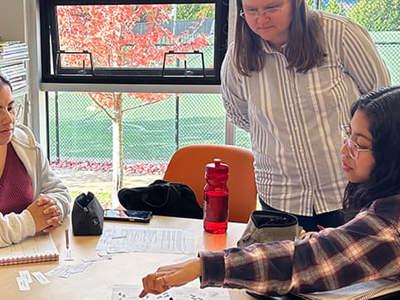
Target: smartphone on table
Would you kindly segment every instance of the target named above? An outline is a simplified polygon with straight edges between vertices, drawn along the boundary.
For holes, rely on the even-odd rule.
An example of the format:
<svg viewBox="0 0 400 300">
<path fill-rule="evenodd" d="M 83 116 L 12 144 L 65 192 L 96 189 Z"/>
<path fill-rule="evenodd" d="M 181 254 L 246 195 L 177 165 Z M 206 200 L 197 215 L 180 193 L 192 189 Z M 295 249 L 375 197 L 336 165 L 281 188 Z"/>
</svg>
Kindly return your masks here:
<svg viewBox="0 0 400 300">
<path fill-rule="evenodd" d="M 150 211 L 131 210 L 115 209 L 105 209 L 104 212 L 104 219 L 109 220 L 129 221 L 138 222 L 142 222 L 146 223 L 150 222 L 150 220 L 152 216 L 152 212 Z"/>
</svg>

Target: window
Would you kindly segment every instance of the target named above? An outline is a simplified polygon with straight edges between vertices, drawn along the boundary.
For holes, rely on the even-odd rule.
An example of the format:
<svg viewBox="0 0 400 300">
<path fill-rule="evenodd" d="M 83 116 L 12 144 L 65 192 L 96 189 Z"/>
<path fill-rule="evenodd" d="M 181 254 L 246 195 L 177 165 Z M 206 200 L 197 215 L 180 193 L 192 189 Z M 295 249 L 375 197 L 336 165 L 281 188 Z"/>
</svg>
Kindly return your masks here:
<svg viewBox="0 0 400 300">
<path fill-rule="evenodd" d="M 213 0 L 189 1 L 177 0 L 139 1 L 127 0 L 123 1 L 97 0 L 40 0 L 42 64 L 42 81 L 49 83 L 113 83 L 146 84 L 220 84 L 219 76 L 220 68 L 227 47 L 228 1 Z"/>
</svg>

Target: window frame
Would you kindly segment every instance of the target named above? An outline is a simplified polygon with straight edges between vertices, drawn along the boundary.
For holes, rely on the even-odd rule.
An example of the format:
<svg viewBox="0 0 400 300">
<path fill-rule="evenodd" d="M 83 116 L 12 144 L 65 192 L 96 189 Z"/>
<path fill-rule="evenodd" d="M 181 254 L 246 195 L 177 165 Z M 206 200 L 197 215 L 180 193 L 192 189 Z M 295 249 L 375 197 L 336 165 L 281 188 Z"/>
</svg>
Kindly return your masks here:
<svg viewBox="0 0 400 300">
<path fill-rule="evenodd" d="M 221 0 L 117 0 L 39 0 L 40 24 L 40 40 L 41 46 L 42 76 L 41 83 L 78 84 L 136 84 L 141 85 L 145 84 L 168 85 L 220 85 L 220 71 L 223 59 L 227 50 L 228 30 L 229 1 Z M 200 76 L 167 76 L 163 77 L 159 75 L 162 68 L 136 69 L 129 70 L 125 69 L 96 68 L 103 74 L 97 74 L 94 76 L 83 76 L 78 74 L 56 73 L 52 74 L 52 68 L 56 62 L 57 52 L 59 49 L 56 10 L 57 5 L 102 5 L 145 4 L 202 4 L 211 3 L 215 4 L 215 25 L 214 48 L 214 69 L 206 69 L 206 77 Z"/>
</svg>

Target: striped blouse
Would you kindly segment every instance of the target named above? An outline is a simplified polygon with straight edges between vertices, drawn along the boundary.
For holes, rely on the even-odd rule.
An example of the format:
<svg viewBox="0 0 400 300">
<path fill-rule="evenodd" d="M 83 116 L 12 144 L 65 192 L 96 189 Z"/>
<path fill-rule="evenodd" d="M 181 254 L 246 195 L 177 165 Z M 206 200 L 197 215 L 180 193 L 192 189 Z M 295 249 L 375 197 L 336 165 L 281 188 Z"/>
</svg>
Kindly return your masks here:
<svg viewBox="0 0 400 300">
<path fill-rule="evenodd" d="M 305 73 L 297 73 L 291 69 L 287 69 L 288 63 L 282 52 L 275 51 L 265 42 L 264 47 L 266 59 L 264 68 L 259 72 L 252 73 L 250 77 L 240 75 L 233 64 L 233 47 L 229 48 L 221 70 L 222 90 L 223 99 L 228 116 L 234 124 L 250 132 L 253 152 L 255 156 L 255 169 L 257 188 L 260 197 L 269 205 L 277 209 L 299 215 L 311 216 L 314 210 L 318 214 L 340 209 L 345 182 L 341 168 L 340 149 L 342 141 L 340 135 L 340 126 L 349 122 L 349 111 L 351 103 L 362 94 L 379 87 L 389 85 L 389 74 L 372 41 L 366 30 L 346 18 L 319 12 L 325 39 L 325 51 L 327 56 L 323 65 L 312 69 Z"/>
</svg>

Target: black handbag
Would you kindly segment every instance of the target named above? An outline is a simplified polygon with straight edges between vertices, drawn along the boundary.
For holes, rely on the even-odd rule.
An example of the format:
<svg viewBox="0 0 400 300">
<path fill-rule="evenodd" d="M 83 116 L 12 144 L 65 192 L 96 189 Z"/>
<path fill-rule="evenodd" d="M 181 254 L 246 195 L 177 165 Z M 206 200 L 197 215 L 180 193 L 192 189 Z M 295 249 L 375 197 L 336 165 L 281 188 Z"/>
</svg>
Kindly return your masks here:
<svg viewBox="0 0 400 300">
<path fill-rule="evenodd" d="M 294 240 L 298 233 L 298 222 L 295 216 L 287 213 L 267 210 L 261 210 L 259 211 L 253 211 L 251 215 L 248 223 L 242 236 L 237 243 L 239 247 L 245 247 L 251 244 L 271 241 L 284 240 Z"/>
<path fill-rule="evenodd" d="M 298 223 L 296 216 L 283 212 L 268 210 L 252 211 L 250 218 L 243 234 L 237 243 L 238 247 L 245 247 L 255 243 L 259 243 L 282 240 L 294 240 L 298 234 L 299 230 Z M 246 291 L 246 293 L 257 299 L 262 299 L 289 300 L 292 295 L 288 295 L 280 297 L 276 297 L 265 295 L 259 295 L 250 291 Z M 297 297 L 292 299 L 298 299 Z"/>
<path fill-rule="evenodd" d="M 73 231 L 74 235 L 101 235 L 103 230 L 104 217 L 104 213 L 103 209 L 101 205 L 93 193 L 89 192 L 86 194 L 83 193 L 77 196 L 74 203 L 72 211 L 72 223 Z"/>
<path fill-rule="evenodd" d="M 127 188 L 121 189 L 118 193 L 118 197 L 120 202 L 123 207 L 129 210 L 143 210 L 152 211 L 153 214 L 158 215 L 181 217 L 194 218 L 202 219 L 203 215 L 203 211 L 197 202 L 194 192 L 187 185 L 179 183 L 173 183 L 163 180 L 156 180 L 147 187 Z"/>
</svg>

